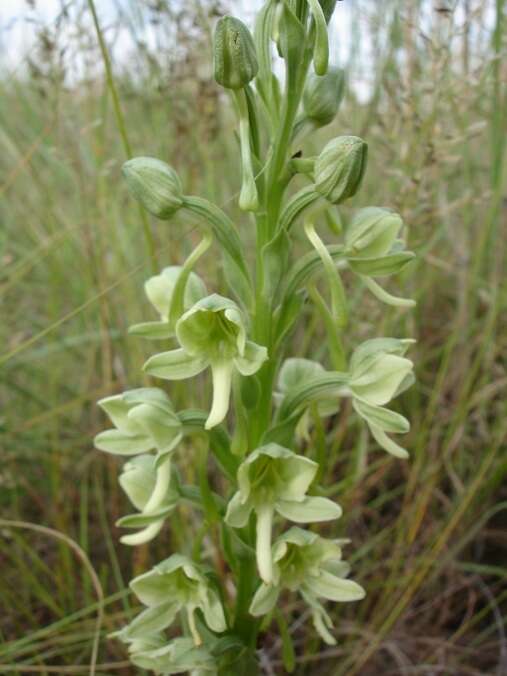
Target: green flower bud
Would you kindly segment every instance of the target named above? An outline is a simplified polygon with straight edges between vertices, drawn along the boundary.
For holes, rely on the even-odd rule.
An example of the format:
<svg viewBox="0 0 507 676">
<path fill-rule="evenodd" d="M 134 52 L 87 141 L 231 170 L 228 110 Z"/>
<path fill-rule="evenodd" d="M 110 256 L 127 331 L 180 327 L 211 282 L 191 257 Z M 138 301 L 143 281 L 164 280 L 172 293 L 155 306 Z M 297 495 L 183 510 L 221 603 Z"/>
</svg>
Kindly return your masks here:
<svg viewBox="0 0 507 676">
<path fill-rule="evenodd" d="M 133 196 L 152 214 L 163 220 L 169 220 L 175 212 L 179 210 L 183 203 L 183 198 L 181 182 L 176 172 L 166 163 L 158 159 L 147 157 L 140 157 L 129 160 L 125 163 L 122 170 L 129 189 Z"/>
<path fill-rule="evenodd" d="M 249 30 L 240 20 L 230 16 L 225 16 L 218 21 L 215 31 L 214 42 L 214 77 L 219 84 L 228 89 L 240 89 L 246 86 L 256 75 L 258 71 L 258 63 L 253 39 Z"/>
<path fill-rule="evenodd" d="M 379 257 L 388 254 L 391 250 L 402 227 L 403 221 L 399 215 L 384 208 L 369 207 L 360 210 L 355 216 L 347 229 L 345 238 L 348 255 L 366 257 Z"/>
<path fill-rule="evenodd" d="M 318 0 L 321 7 L 327 23 L 329 23 L 334 11 L 338 0 Z"/>
<path fill-rule="evenodd" d="M 365 172 L 367 161 L 367 144 L 357 136 L 340 136 L 329 142 L 318 157 L 315 164 L 315 187 L 318 192 L 332 203 L 338 204 L 355 195 L 361 184 Z"/>
<path fill-rule="evenodd" d="M 337 113 L 344 94 L 345 79 L 343 69 L 331 68 L 325 76 L 314 75 L 310 77 L 305 88 L 303 99 L 303 104 L 306 115 L 317 127 L 322 127 L 332 122 Z"/>
</svg>

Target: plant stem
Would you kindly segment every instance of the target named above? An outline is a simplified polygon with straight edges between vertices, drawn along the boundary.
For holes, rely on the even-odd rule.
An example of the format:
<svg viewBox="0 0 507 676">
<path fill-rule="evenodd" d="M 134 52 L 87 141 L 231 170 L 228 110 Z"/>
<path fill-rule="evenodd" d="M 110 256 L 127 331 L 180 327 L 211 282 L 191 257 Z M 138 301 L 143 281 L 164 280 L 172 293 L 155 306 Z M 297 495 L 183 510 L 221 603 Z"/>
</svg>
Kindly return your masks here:
<svg viewBox="0 0 507 676">
<path fill-rule="evenodd" d="M 99 22 L 94 0 L 87 0 L 92 16 L 106 73 L 106 79 L 113 103 L 114 110 L 118 129 L 127 159 L 130 159 L 133 155 L 121 106 L 113 75 L 110 57 Z M 148 219 L 144 210 L 140 206 L 139 210 L 141 221 L 153 270 L 154 272 L 158 269 L 155 243 Z"/>
</svg>

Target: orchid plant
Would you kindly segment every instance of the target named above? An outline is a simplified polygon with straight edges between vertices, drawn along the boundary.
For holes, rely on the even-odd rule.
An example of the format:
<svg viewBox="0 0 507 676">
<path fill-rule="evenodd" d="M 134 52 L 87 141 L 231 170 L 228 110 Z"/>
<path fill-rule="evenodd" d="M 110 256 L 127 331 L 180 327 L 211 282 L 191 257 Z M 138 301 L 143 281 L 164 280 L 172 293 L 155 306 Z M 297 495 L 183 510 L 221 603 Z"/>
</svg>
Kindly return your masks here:
<svg viewBox="0 0 507 676">
<path fill-rule="evenodd" d="M 357 136 L 339 136 L 328 142 L 318 156 L 304 155 L 307 134 L 333 122 L 343 96 L 345 80 L 342 70 L 329 66 L 328 25 L 337 0 L 267 0 L 258 14 L 253 35 L 241 21 L 228 15 L 217 22 L 214 43 L 214 79 L 229 92 L 237 114 L 241 181 L 237 202 L 255 228 L 255 257 L 245 253 L 252 227 L 239 228 L 221 208 L 200 197 L 186 195 L 176 170 L 157 158 L 139 157 L 126 162 L 123 171 L 130 192 L 152 215 L 162 220 L 189 218 L 201 228 L 202 240 L 181 266 L 167 267 L 146 282 L 145 291 L 157 318 L 131 327 L 131 335 L 164 344 L 144 365 L 144 372 L 155 379 L 153 385 L 104 398 L 99 403 L 114 427 L 97 435 L 95 445 L 104 452 L 127 457 L 119 482 L 137 512 L 119 519 L 118 526 L 136 531 L 121 538 L 124 544 L 136 546 L 149 542 L 159 534 L 181 503 L 193 506 L 220 537 L 211 538 L 205 552 L 199 552 L 203 536 L 182 553 L 170 552 L 168 558 L 130 582 L 132 592 L 146 608 L 115 635 L 127 644 L 133 664 L 159 674 L 259 674 L 258 654 L 263 635 L 275 616 L 280 620 L 279 599 L 300 594 L 324 643 L 336 642 L 332 620 L 323 602 L 346 603 L 363 599 L 364 589 L 349 577 L 350 568 L 342 559 L 343 539 L 337 539 L 334 523 L 343 512 L 319 484 L 320 471 L 311 448 L 311 426 L 315 415 L 330 420 L 347 398 L 379 446 L 398 459 L 409 455 L 390 435 L 407 433 L 409 421 L 386 406 L 413 382 L 413 363 L 405 356 L 413 340 L 377 337 L 352 347 L 346 333 L 349 322 L 349 303 L 342 273 L 351 287 L 359 282 L 381 302 L 401 308 L 412 307 L 413 301 L 390 295 L 376 280 L 402 271 L 414 256 L 404 248 L 402 218 L 384 207 L 359 208 L 342 229 L 333 225 L 333 212 L 358 192 L 367 166 L 368 148 Z M 308 303 L 314 303 L 327 333 L 327 365 L 291 353 L 290 336 Z M 180 471 L 182 446 L 204 440 L 224 477 L 225 494 L 217 495 L 207 481 L 206 455 L 199 470 L 200 486 L 184 485 Z M 176 410 L 160 381 L 200 379 L 210 370 L 211 399 L 207 410 Z M 211 293 L 194 269 L 201 258 L 213 249 L 221 254 L 227 296 Z M 286 70 L 283 86 L 271 66 L 275 52 L 283 61 Z M 340 241 L 326 243 L 317 230 L 327 222 Z M 308 250 L 295 258 L 294 245 L 297 232 Z M 328 521 L 328 538 L 322 537 L 312 525 Z M 328 293 L 316 286 L 320 276 Z M 290 641 L 289 632 L 283 630 L 283 641 Z"/>
</svg>

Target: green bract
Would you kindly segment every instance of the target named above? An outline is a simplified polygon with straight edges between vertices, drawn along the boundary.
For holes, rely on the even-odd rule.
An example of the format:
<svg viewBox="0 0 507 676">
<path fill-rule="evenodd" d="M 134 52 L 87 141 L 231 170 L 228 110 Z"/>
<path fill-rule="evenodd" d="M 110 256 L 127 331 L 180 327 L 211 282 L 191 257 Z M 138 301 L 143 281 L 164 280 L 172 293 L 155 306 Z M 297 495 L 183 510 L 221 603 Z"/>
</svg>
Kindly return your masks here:
<svg viewBox="0 0 507 676">
<path fill-rule="evenodd" d="M 330 141 L 325 147 L 315 162 L 315 188 L 320 194 L 333 204 L 338 204 L 355 195 L 359 189 L 366 169 L 367 159 L 367 144 L 357 136 L 341 136 Z"/>
<path fill-rule="evenodd" d="M 129 333 L 154 340 L 165 339 L 174 335 L 174 327 L 171 322 L 169 314 L 177 281 L 184 268 L 180 266 L 171 266 L 164 269 L 161 273 L 150 278 L 145 284 L 145 290 L 147 298 L 160 316 L 160 321 L 148 322 L 133 326 L 129 329 Z M 184 294 L 184 309 L 187 309 L 206 295 L 206 287 L 203 281 L 194 272 L 190 272 Z"/>
<path fill-rule="evenodd" d="M 325 498 L 305 495 L 315 476 L 318 468 L 316 463 L 277 444 L 271 443 L 252 452 L 238 470 L 238 490 L 229 503 L 225 519 L 228 524 L 236 528 L 245 527 L 253 510 L 257 515 L 257 564 L 261 578 L 268 584 L 273 580 L 271 552 L 271 534 L 273 517 L 275 512 L 292 521 L 299 523 L 308 523 L 314 521 L 326 521 L 341 517 L 341 508 L 335 503 Z"/>
<path fill-rule="evenodd" d="M 333 120 L 337 113 L 344 94 L 345 78 L 343 69 L 331 68 L 326 75 L 322 76 L 313 75 L 308 81 L 303 94 L 303 103 L 304 111 L 308 119 L 318 127 L 324 126 L 330 124 Z"/>
<path fill-rule="evenodd" d="M 123 641 L 130 642 L 145 638 L 162 631 L 171 625 L 180 611 L 184 611 L 191 629 L 193 641 L 197 647 L 202 641 L 195 622 L 195 611 L 200 610 L 209 629 L 216 632 L 224 632 L 227 628 L 223 609 L 219 596 L 210 584 L 205 574 L 205 569 L 184 556 L 175 553 L 148 572 L 131 581 L 130 586 L 137 597 L 147 608 L 120 632 L 120 636 Z"/>
<path fill-rule="evenodd" d="M 228 411 L 232 377 L 234 370 L 245 376 L 254 374 L 267 358 L 267 349 L 247 340 L 244 318 L 238 306 L 230 300 L 214 294 L 199 301 L 180 318 L 176 325 L 176 335 L 181 348 L 156 355 L 147 361 L 144 368 L 146 372 L 159 377 L 171 380 L 183 379 L 197 375 L 209 366 L 213 376 L 213 402 L 205 429 L 210 429 L 223 421 Z"/>
<path fill-rule="evenodd" d="M 249 30 L 240 20 L 231 16 L 225 16 L 220 19 L 216 26 L 214 38 L 214 72 L 215 80 L 225 88 L 234 89 L 240 89 L 246 86 L 256 75 L 258 71 L 258 63 L 253 39 Z"/>
<path fill-rule="evenodd" d="M 341 546 L 345 541 L 334 541 L 325 539 L 313 533 L 294 527 L 277 539 L 272 548 L 273 568 L 273 584 L 262 583 L 257 590 L 250 607 L 250 612 L 255 616 L 264 615 L 274 608 L 282 589 L 286 588 L 293 592 L 299 592 L 311 608 L 315 627 L 325 642 L 332 645 L 337 642 L 330 633 L 333 623 L 318 599 L 323 598 L 337 602 L 348 602 L 361 600 L 365 595 L 363 588 L 353 581 L 345 579 L 349 572 L 349 566 L 341 560 Z"/>
<path fill-rule="evenodd" d="M 177 173 L 169 165 L 162 161 L 151 157 L 138 157 L 125 162 L 122 170 L 131 194 L 151 213 L 162 220 L 168 220 L 183 206 L 182 186 Z"/>
</svg>

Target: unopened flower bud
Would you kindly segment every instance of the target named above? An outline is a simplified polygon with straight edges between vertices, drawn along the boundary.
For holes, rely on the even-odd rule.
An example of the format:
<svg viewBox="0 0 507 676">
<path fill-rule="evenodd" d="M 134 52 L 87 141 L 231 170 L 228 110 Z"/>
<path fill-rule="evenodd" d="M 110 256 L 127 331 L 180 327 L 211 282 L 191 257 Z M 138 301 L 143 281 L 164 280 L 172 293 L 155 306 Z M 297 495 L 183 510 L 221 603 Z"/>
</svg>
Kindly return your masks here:
<svg viewBox="0 0 507 676">
<path fill-rule="evenodd" d="M 345 236 L 347 251 L 351 256 L 372 257 L 378 257 L 386 255 L 391 249 L 403 225 L 403 221 L 399 215 L 384 208 L 370 207 L 359 210 L 348 227 Z"/>
<path fill-rule="evenodd" d="M 334 11 L 338 0 L 318 0 L 321 7 L 327 23 L 329 23 Z"/>
<path fill-rule="evenodd" d="M 140 157 L 129 160 L 125 163 L 122 170 L 129 189 L 133 196 L 152 214 L 163 220 L 168 220 L 183 204 L 182 186 L 177 173 L 166 163 L 158 159 L 147 157 Z"/>
<path fill-rule="evenodd" d="M 218 21 L 215 31 L 214 42 L 214 77 L 219 84 L 228 89 L 240 89 L 246 86 L 256 75 L 258 71 L 258 63 L 253 38 L 247 27 L 239 20 L 230 16 L 225 16 Z"/>
<path fill-rule="evenodd" d="M 354 136 L 340 136 L 329 142 L 318 157 L 315 164 L 315 188 L 321 195 L 334 204 L 338 204 L 355 195 L 361 184 L 365 172 L 367 161 L 367 145 L 361 138 Z"/>
<path fill-rule="evenodd" d="M 343 97 L 345 81 L 344 73 L 343 69 L 331 68 L 325 76 L 314 75 L 310 77 L 304 91 L 303 100 L 304 110 L 308 119 L 312 121 L 317 127 L 321 127 L 331 123 L 336 115 Z"/>
</svg>

